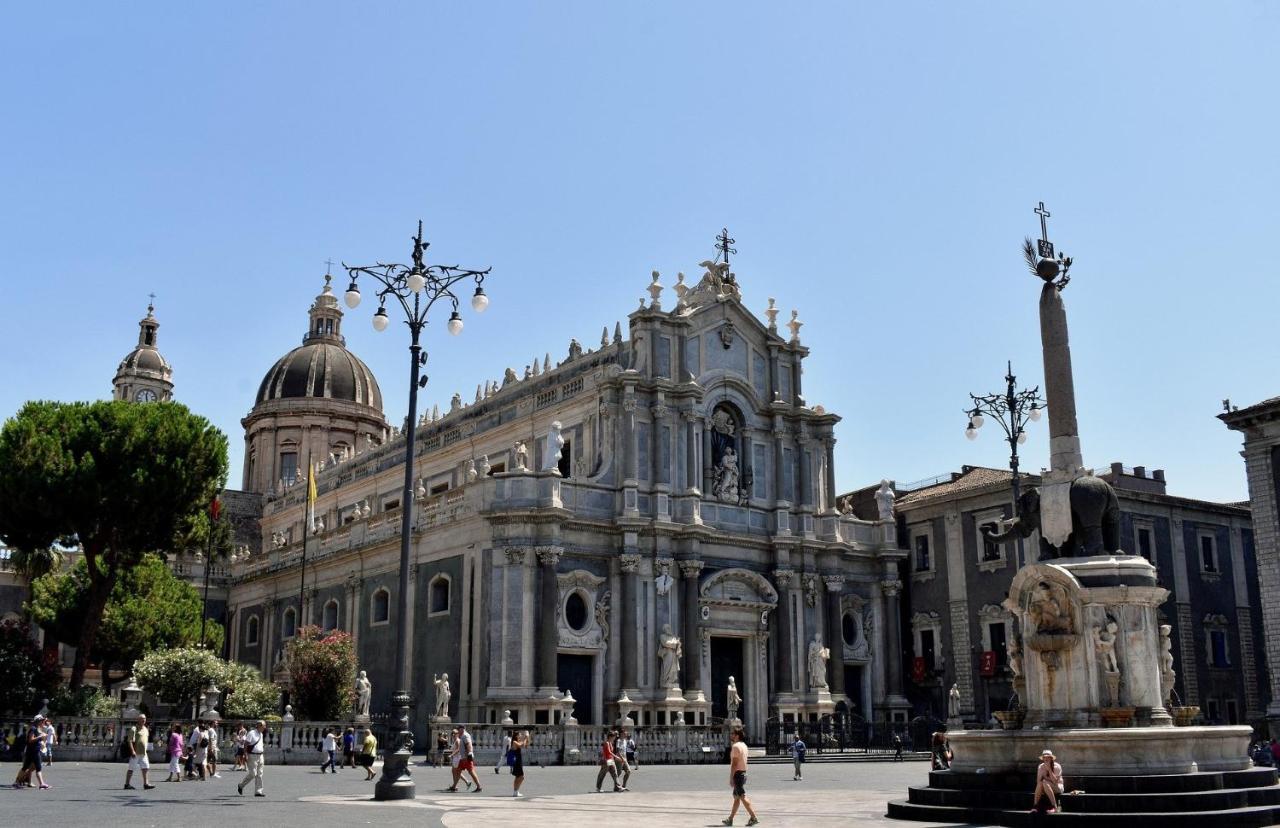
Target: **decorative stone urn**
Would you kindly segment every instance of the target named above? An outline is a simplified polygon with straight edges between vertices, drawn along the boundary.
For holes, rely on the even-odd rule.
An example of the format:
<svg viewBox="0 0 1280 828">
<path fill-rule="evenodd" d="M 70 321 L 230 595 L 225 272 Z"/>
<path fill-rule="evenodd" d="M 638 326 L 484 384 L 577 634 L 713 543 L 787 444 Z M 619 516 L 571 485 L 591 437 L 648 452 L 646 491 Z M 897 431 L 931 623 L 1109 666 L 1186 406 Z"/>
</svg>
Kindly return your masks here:
<svg viewBox="0 0 1280 828">
<path fill-rule="evenodd" d="M 994 711 L 993 715 L 999 722 L 1003 730 L 1020 730 L 1025 716 L 1025 710 L 1017 709 L 1002 711 Z"/>
<path fill-rule="evenodd" d="M 1201 708 L 1198 706 L 1174 706 L 1171 711 L 1174 721 L 1175 726 L 1182 727 L 1193 726 L 1200 714 Z"/>
</svg>

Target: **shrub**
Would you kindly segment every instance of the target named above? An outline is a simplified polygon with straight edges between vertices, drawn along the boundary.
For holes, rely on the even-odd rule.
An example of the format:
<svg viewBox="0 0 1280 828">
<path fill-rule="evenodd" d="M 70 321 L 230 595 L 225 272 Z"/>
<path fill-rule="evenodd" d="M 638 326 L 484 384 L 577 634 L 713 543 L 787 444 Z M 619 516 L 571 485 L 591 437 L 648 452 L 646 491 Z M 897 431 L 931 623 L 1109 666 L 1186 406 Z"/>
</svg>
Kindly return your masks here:
<svg viewBox="0 0 1280 828">
<path fill-rule="evenodd" d="M 320 721 L 345 719 L 351 714 L 355 698 L 354 679 L 356 668 L 356 656 L 352 637 L 347 633 L 339 631 L 324 632 L 318 626 L 303 626 L 288 644 L 287 660 L 295 694 L 294 705 L 299 718 Z"/>
<path fill-rule="evenodd" d="M 279 713 L 280 691 L 279 687 L 263 678 L 255 667 L 243 664 L 232 662 L 226 664 L 223 678 L 219 686 L 226 694 L 221 709 L 223 716 L 230 719 L 256 719 Z"/>
<path fill-rule="evenodd" d="M 200 648 L 179 648 L 151 652 L 133 664 L 133 676 L 139 685 L 158 696 L 162 700 L 173 705 L 187 705 L 194 701 L 211 681 L 216 684 L 224 678 L 227 664 L 210 651 Z"/>
<path fill-rule="evenodd" d="M 59 688 L 49 702 L 50 713 L 57 716 L 110 718 L 118 718 L 121 710 L 120 700 L 94 686 L 83 686 L 75 690 Z"/>
<path fill-rule="evenodd" d="M 0 624 L 0 678 L 0 710 L 24 715 L 35 710 L 41 699 L 50 698 L 62 678 L 55 659 L 42 652 L 32 637 L 30 626 L 25 622 L 9 620 Z"/>
</svg>

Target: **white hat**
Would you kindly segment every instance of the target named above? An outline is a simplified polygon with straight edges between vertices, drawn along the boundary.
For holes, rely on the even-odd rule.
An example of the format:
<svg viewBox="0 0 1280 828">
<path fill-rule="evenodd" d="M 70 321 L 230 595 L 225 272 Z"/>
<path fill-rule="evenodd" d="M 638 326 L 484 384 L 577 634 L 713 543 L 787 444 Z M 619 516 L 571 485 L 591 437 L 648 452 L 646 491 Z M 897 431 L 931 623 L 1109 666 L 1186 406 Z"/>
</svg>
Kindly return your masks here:
<svg viewBox="0 0 1280 828">
<path fill-rule="evenodd" d="M 1052 758 L 1056 758 L 1051 750 L 1047 749 L 1047 748 L 1041 751 L 1040 757 L 1048 756 Z"/>
</svg>

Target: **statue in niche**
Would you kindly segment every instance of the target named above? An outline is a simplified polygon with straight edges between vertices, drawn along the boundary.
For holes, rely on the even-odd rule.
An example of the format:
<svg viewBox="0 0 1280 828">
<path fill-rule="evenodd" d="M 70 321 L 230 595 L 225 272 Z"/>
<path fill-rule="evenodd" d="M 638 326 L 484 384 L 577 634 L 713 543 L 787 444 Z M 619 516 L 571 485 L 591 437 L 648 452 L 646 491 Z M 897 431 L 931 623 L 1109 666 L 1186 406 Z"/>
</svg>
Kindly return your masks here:
<svg viewBox="0 0 1280 828">
<path fill-rule="evenodd" d="M 730 676 L 728 679 L 728 684 L 726 694 L 726 699 L 728 711 L 728 720 L 733 721 L 738 719 L 738 713 L 742 700 L 739 694 L 734 677 Z"/>
<path fill-rule="evenodd" d="M 433 675 L 433 684 L 435 688 L 435 716 L 438 718 L 447 718 L 451 693 L 448 674 L 445 673 L 440 675 Z"/>
<path fill-rule="evenodd" d="M 735 503 L 740 499 L 739 479 L 739 472 L 736 453 L 732 446 L 727 446 L 714 471 L 715 477 L 712 489 L 713 495 L 723 502 Z"/>
<path fill-rule="evenodd" d="M 1094 628 L 1095 649 L 1098 654 L 1101 666 L 1105 673 L 1119 673 L 1115 650 L 1118 626 L 1114 620 L 1107 620 L 1105 626 L 1099 625 Z"/>
<path fill-rule="evenodd" d="M 664 624 L 659 639 L 658 659 L 660 664 L 659 679 L 659 686 L 663 688 L 677 688 L 679 684 L 679 662 L 683 654 L 681 640 L 673 634 L 670 624 Z"/>
<path fill-rule="evenodd" d="M 830 650 L 822 644 L 821 634 L 815 634 L 808 647 L 808 665 L 810 685 L 815 689 L 825 689 L 829 687 L 826 675 L 826 668 L 830 655 Z"/>
<path fill-rule="evenodd" d="M 357 696 L 356 715 L 362 717 L 368 717 L 369 713 L 371 696 L 371 683 L 367 677 L 366 671 L 361 670 L 355 683 L 355 687 Z"/>
<path fill-rule="evenodd" d="M 1028 607 L 1028 614 L 1035 625 L 1037 634 L 1062 634 L 1073 635 L 1076 631 L 1071 602 L 1063 586 L 1042 580 L 1035 588 Z"/>
<path fill-rule="evenodd" d="M 958 687 L 958 683 L 954 683 L 948 694 L 948 716 L 952 719 L 956 719 L 960 717 L 960 710 L 961 694 Z"/>
</svg>

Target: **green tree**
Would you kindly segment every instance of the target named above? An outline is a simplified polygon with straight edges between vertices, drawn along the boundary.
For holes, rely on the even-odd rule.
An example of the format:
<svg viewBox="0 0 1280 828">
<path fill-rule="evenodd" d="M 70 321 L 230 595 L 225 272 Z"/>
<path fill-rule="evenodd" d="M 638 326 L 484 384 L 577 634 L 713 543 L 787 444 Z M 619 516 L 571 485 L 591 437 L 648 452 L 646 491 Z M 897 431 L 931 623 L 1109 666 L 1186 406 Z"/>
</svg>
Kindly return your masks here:
<svg viewBox="0 0 1280 828">
<path fill-rule="evenodd" d="M 139 685 L 158 696 L 164 702 L 175 705 L 183 705 L 193 703 L 210 682 L 217 684 L 225 677 L 226 663 L 208 650 L 193 647 L 159 650 L 149 653 L 133 664 L 133 676 Z"/>
<path fill-rule="evenodd" d="M 219 686 L 226 693 L 221 710 L 225 718 L 238 719 L 256 719 L 279 713 L 281 692 L 278 686 L 262 677 L 258 670 L 252 666 L 235 662 L 225 663 L 225 671 Z"/>
<path fill-rule="evenodd" d="M 16 572 L 27 580 L 28 586 L 28 601 L 33 596 L 32 590 L 34 583 L 37 579 L 51 572 L 56 572 L 61 569 L 65 561 L 65 553 L 55 545 L 43 548 L 29 549 L 14 549 L 11 558 L 11 562 Z"/>
<path fill-rule="evenodd" d="M 356 657 L 353 639 L 350 634 L 339 631 L 324 632 L 319 626 L 303 626 L 287 646 L 287 661 L 295 695 L 294 705 L 304 718 L 319 721 L 345 719 L 350 715 L 355 698 L 354 681 L 356 667 Z"/>
<path fill-rule="evenodd" d="M 116 582 L 104 612 L 91 657 L 102 668 L 104 688 L 111 686 L 110 672 L 113 667 L 127 668 L 146 653 L 157 649 L 200 645 L 202 603 L 199 591 L 175 575 L 160 555 L 148 554 Z M 32 600 L 28 608 L 31 618 L 55 638 L 66 643 L 75 643 L 84 624 L 91 588 L 86 561 L 80 560 L 68 572 L 46 575 L 34 583 Z M 220 624 L 209 622 L 205 634 L 205 645 L 215 652 L 221 649 L 224 633 Z"/>
<path fill-rule="evenodd" d="M 137 404 L 123 401 L 70 403 L 30 402 L 0 430 L 0 541 L 20 550 L 44 549 L 63 539 L 78 544 L 86 560 L 89 589 L 70 684 L 73 689 L 82 686 L 87 660 L 93 649 L 112 590 L 123 574 L 135 567 L 146 553 L 168 548 L 186 518 L 206 508 L 225 480 L 227 469 L 227 443 L 225 435 L 178 403 Z"/>
<path fill-rule="evenodd" d="M 0 711 L 8 711 L 19 714 L 26 714 L 32 711 L 40 699 L 52 697 L 61 677 L 56 661 L 47 659 L 33 640 L 30 626 L 24 622 L 9 620 L 0 623 L 0 677 Z"/>
</svg>

